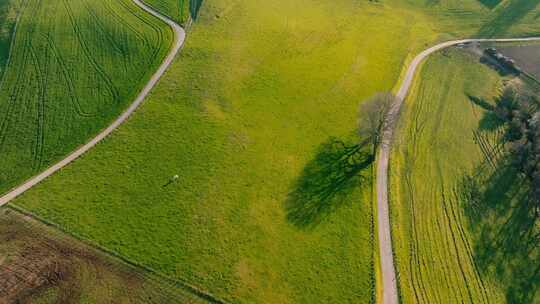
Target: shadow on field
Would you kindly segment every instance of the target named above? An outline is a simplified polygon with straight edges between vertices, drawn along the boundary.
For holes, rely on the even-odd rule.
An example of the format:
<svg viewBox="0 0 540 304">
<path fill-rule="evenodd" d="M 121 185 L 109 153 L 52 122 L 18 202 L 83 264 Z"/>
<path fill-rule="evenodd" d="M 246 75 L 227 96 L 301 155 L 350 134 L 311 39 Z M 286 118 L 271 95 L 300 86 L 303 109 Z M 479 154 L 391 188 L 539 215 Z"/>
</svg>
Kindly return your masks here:
<svg viewBox="0 0 540 304">
<path fill-rule="evenodd" d="M 468 99 L 473 103 L 478 106 L 487 111 L 493 111 L 494 107 L 495 108 L 493 104 L 482 97 L 472 96 L 474 95 L 467 94 Z"/>
<path fill-rule="evenodd" d="M 483 116 L 480 121 L 479 128 L 482 131 L 494 131 L 501 127 L 504 123 L 495 113 L 491 112 L 486 112 Z"/>
<path fill-rule="evenodd" d="M 540 4 L 540 0 L 509 0 L 505 7 L 495 10 L 493 15 L 487 23 L 481 27 L 476 36 L 481 37 L 493 37 L 496 35 L 503 35 L 510 27 L 518 22 L 523 18 L 531 11 L 535 9 Z M 485 0 L 485 2 L 492 2 L 494 1 Z"/>
<path fill-rule="evenodd" d="M 502 2 L 502 0 L 478 0 L 481 4 L 490 9 L 492 9 L 494 8 Z"/>
<path fill-rule="evenodd" d="M 492 104 L 479 98 L 468 96 L 472 102 L 486 110 L 485 115 L 480 122 L 479 131 L 476 132 L 476 140 L 484 154 L 484 163 L 475 169 L 473 174 L 464 176 L 461 183 L 457 187 L 457 193 L 463 205 L 465 215 L 471 229 L 474 260 L 481 276 L 494 278 L 504 290 L 507 303 L 533 304 L 537 302 L 540 296 L 540 226 L 536 215 L 527 204 L 531 189 L 529 184 L 526 180 L 512 164 L 512 157 L 501 148 L 506 137 L 500 128 L 503 124 L 494 112 Z M 498 132 L 497 140 L 490 142 L 487 138 L 494 134 Z"/>
<path fill-rule="evenodd" d="M 510 69 L 503 66 L 499 63 L 497 62 L 493 59 L 485 55 L 482 55 L 479 60 L 479 62 L 485 65 L 494 70 L 502 77 L 504 77 L 510 75 L 515 75 L 517 76 L 516 72 L 511 70 Z"/>
<path fill-rule="evenodd" d="M 203 2 L 203 0 L 188 0 L 190 1 L 190 5 L 189 6 L 191 18 L 195 21 L 197 20 L 199 12 Z"/>
<path fill-rule="evenodd" d="M 319 147 L 316 157 L 307 164 L 288 197 L 285 206 L 288 221 L 300 228 L 313 228 L 320 223 L 329 215 L 346 202 L 349 195 L 361 184 L 369 182 L 369 177 L 362 175 L 362 171 L 369 168 L 374 159 L 368 148 L 362 145 L 348 144 L 335 138 L 331 138 Z"/>
<path fill-rule="evenodd" d="M 505 295 L 508 303 L 533 304 L 538 300 L 540 288 L 540 230 L 536 222 L 536 218 L 523 203 L 527 194 L 526 186 L 516 170 L 501 161 L 495 169 L 485 166 L 477 171 L 475 176 L 467 176 L 463 178 L 463 182 L 460 187 L 466 215 L 473 233 L 473 244 L 474 259 L 482 275 L 487 275 L 496 279 L 499 284 L 505 288 Z M 494 172 L 486 175 L 487 171 Z"/>
<path fill-rule="evenodd" d="M 480 121 L 479 126 L 479 131 L 494 131 L 500 128 L 504 124 L 504 120 L 503 120 L 497 115 L 493 112 L 494 106 L 488 101 L 481 97 L 471 96 L 473 95 L 467 95 L 468 99 L 474 104 L 480 107 L 485 110 L 485 111 Z"/>
</svg>

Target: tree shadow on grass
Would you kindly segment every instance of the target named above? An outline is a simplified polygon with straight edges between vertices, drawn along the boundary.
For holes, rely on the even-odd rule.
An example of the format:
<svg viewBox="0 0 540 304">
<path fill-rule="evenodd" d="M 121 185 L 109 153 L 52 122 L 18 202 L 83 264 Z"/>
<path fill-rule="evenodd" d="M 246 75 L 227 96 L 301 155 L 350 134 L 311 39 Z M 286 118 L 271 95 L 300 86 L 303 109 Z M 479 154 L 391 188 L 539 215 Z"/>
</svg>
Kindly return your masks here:
<svg viewBox="0 0 540 304">
<path fill-rule="evenodd" d="M 486 112 L 482 117 L 479 123 L 479 129 L 482 131 L 494 131 L 500 128 L 504 123 L 505 122 L 501 120 L 499 116 L 492 112 Z"/>
<path fill-rule="evenodd" d="M 469 101 L 485 110 L 484 115 L 480 121 L 479 130 L 475 133 L 480 147 L 484 154 L 484 163 L 476 168 L 472 175 L 465 175 L 457 186 L 457 191 L 472 233 L 473 258 L 482 276 L 494 278 L 499 285 L 504 288 L 507 303 L 533 304 L 540 300 L 540 226 L 534 213 L 528 205 L 531 186 L 512 164 L 512 155 L 503 149 L 506 138 L 506 132 L 500 132 L 506 123 L 497 113 L 495 105 L 485 99 L 469 95 Z M 496 135 L 495 140 L 491 135 Z"/>
<path fill-rule="evenodd" d="M 369 148 L 363 145 L 349 144 L 335 138 L 331 138 L 319 147 L 315 159 L 308 163 L 293 187 L 293 191 L 289 193 L 285 206 L 287 220 L 297 227 L 305 229 L 313 228 L 319 224 L 332 213 L 345 203 L 354 190 L 363 183 L 369 182 L 369 174 L 360 174 L 368 169 L 374 160 Z"/>
<path fill-rule="evenodd" d="M 517 77 L 516 71 L 514 71 L 506 67 L 505 67 L 499 63 L 494 59 L 486 55 L 482 55 L 479 60 L 479 62 L 483 64 L 496 71 L 499 75 L 499 76 L 504 77 L 511 75 L 516 75 Z"/>
<path fill-rule="evenodd" d="M 503 288 L 507 303 L 534 304 L 540 299 L 540 224 L 534 212 L 528 205 L 531 185 L 512 164 L 512 155 L 502 149 L 506 140 L 506 132 L 500 132 L 505 123 L 496 113 L 496 107 L 485 99 L 469 96 L 470 101 L 485 110 L 484 115 L 475 136 L 484 138 L 478 141 L 484 154 L 484 163 L 476 168 L 471 175 L 465 175 L 457 186 L 458 196 L 463 205 L 465 217 L 468 221 L 472 236 L 473 258 L 481 276 L 495 279 L 498 285 Z M 496 135 L 494 140 L 489 140 L 492 135 Z"/>
<path fill-rule="evenodd" d="M 502 1 L 503 0 L 478 0 L 481 4 L 490 9 L 492 9 L 499 5 Z"/>
<path fill-rule="evenodd" d="M 189 0 L 190 2 L 189 9 L 191 18 L 195 21 L 197 20 L 201 6 L 202 6 L 203 0 Z"/>
<path fill-rule="evenodd" d="M 461 191 L 461 197 L 465 210 L 465 214 L 471 228 L 473 239 L 474 260 L 482 276 L 494 278 L 499 285 L 504 288 L 507 303 L 533 304 L 540 300 L 540 229 L 535 217 L 525 205 L 527 194 L 527 185 L 514 168 L 507 164 L 505 160 L 501 160 L 496 167 L 484 166 L 477 170 L 473 176 L 464 176 L 462 184 L 458 187 Z"/>
<path fill-rule="evenodd" d="M 492 103 L 481 97 L 474 96 L 469 94 L 467 94 L 468 99 L 473 103 L 478 106 L 487 111 L 492 111 L 496 108 L 495 107 Z"/>
<path fill-rule="evenodd" d="M 495 106 L 491 103 L 483 98 L 467 94 L 468 99 L 474 104 L 480 107 L 485 110 L 485 111 L 480 121 L 479 126 L 479 131 L 494 131 L 498 129 L 504 125 L 504 121 L 494 112 Z"/>
</svg>

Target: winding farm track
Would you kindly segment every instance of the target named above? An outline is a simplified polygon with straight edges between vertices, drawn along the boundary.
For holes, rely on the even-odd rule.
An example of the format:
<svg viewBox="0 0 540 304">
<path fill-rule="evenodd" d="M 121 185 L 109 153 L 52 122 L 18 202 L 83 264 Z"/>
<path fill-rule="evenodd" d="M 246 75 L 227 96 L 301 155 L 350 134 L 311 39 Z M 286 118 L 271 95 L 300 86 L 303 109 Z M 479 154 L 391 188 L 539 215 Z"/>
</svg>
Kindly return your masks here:
<svg viewBox="0 0 540 304">
<path fill-rule="evenodd" d="M 408 67 L 399 89 L 396 95 L 396 100 L 388 112 L 385 123 L 381 144 L 378 153 L 376 190 L 377 194 L 378 228 L 380 263 L 382 278 L 383 297 L 382 304 L 395 304 L 399 303 L 399 297 L 393 255 L 388 199 L 388 172 L 392 141 L 395 128 L 399 115 L 400 110 L 404 101 L 408 94 L 416 73 L 422 62 L 430 55 L 441 50 L 461 43 L 482 42 L 515 42 L 540 41 L 540 37 L 530 37 L 528 38 L 488 39 L 467 39 L 450 41 L 438 44 L 430 48 L 425 50 L 415 57 Z"/>
<path fill-rule="evenodd" d="M 116 129 L 129 118 L 142 103 L 150 92 L 155 86 L 171 64 L 182 47 L 185 40 L 186 34 L 183 28 L 171 19 L 154 10 L 139 0 L 132 0 L 135 4 L 148 13 L 168 24 L 174 33 L 174 42 L 168 54 L 157 71 L 154 74 L 127 110 L 122 113 L 111 125 L 102 131 L 90 141 L 73 152 L 59 162 L 48 168 L 44 171 L 28 180 L 21 185 L 16 187 L 6 194 L 0 197 L 0 207 L 8 203 L 12 200 L 69 164 L 91 149 Z"/>
</svg>

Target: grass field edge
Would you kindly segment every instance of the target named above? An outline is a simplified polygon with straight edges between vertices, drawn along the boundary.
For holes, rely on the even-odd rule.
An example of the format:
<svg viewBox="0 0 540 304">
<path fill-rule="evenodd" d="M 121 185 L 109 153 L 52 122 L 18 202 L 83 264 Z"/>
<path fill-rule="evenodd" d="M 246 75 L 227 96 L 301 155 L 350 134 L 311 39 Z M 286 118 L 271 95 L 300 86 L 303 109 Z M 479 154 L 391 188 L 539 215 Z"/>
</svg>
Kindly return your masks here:
<svg viewBox="0 0 540 304">
<path fill-rule="evenodd" d="M 186 280 L 182 279 L 176 280 L 166 276 L 157 271 L 152 268 L 136 262 L 129 259 L 113 250 L 107 248 L 98 244 L 83 236 L 68 230 L 63 227 L 62 226 L 37 215 L 22 207 L 15 204 L 10 204 L 4 207 L 25 216 L 47 227 L 70 237 L 88 247 L 104 254 L 109 258 L 113 259 L 134 270 L 139 273 L 146 275 L 150 278 L 154 277 L 193 294 L 204 300 L 214 304 L 228 304 L 229 302 L 211 294 L 203 289 L 190 283 Z"/>
</svg>

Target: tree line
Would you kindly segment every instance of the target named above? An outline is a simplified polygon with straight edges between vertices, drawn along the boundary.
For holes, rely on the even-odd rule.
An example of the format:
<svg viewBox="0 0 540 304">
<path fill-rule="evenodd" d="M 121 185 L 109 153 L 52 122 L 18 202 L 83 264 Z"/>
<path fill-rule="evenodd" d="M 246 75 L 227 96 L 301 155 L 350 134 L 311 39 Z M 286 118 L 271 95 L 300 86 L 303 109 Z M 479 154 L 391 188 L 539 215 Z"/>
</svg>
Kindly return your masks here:
<svg viewBox="0 0 540 304">
<path fill-rule="evenodd" d="M 497 117 L 502 121 L 505 126 L 505 133 L 504 140 L 507 148 L 510 164 L 516 168 L 527 184 L 528 188 L 528 194 L 525 203 L 536 219 L 540 219 L 540 100 L 537 94 L 526 90 L 522 87 L 514 85 L 507 85 L 497 100 L 493 110 Z"/>
</svg>

